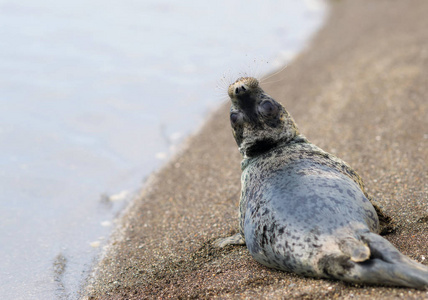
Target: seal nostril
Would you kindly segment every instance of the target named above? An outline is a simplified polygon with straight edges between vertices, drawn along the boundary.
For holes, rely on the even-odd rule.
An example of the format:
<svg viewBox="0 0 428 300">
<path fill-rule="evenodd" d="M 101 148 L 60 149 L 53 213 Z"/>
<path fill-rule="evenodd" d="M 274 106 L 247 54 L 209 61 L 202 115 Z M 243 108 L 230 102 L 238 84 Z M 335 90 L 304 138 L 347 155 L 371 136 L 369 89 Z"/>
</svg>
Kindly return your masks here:
<svg viewBox="0 0 428 300">
<path fill-rule="evenodd" d="M 241 92 L 245 92 L 246 90 L 247 89 L 243 86 L 240 86 L 235 88 L 235 93 L 236 95 L 240 93 Z"/>
</svg>

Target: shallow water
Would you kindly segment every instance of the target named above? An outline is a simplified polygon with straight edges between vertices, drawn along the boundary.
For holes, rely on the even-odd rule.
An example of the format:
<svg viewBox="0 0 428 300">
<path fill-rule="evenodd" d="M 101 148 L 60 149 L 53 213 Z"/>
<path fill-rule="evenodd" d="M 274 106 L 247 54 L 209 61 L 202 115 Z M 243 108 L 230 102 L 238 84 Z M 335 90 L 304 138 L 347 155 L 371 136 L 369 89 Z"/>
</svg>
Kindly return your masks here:
<svg viewBox="0 0 428 300">
<path fill-rule="evenodd" d="M 217 1 L 215 5 L 186 0 L 180 2 L 147 0 L 143 1 L 126 0 L 119 2 L 94 1 L 0 0 L 0 258 L 0 295 L 5 299 L 32 299 L 75 298 L 93 263 L 109 235 L 115 219 L 122 209 L 137 193 L 145 177 L 162 164 L 173 152 L 182 139 L 201 125 L 207 113 L 225 99 L 226 90 L 215 90 L 219 84 L 223 89 L 242 71 L 254 75 L 264 74 L 282 66 L 304 47 L 310 36 L 320 25 L 325 14 L 323 2 L 315 0 L 263 1 Z"/>
</svg>

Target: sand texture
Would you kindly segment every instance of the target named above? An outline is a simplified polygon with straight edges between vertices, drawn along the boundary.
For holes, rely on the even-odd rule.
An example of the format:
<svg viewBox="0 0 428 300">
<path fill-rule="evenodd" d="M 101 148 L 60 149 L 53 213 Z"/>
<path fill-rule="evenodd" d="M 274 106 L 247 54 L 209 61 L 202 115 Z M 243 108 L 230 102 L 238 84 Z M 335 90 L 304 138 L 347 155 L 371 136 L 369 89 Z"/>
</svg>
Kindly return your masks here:
<svg viewBox="0 0 428 300">
<path fill-rule="evenodd" d="M 400 251 L 417 261 L 428 266 L 428 1 L 422 0 L 399 1 L 395 0 L 330 1 L 331 12 L 323 28 L 317 33 L 308 49 L 300 54 L 286 69 L 262 83 L 262 88 L 286 107 L 298 125 L 301 132 L 312 142 L 348 162 L 364 179 L 368 191 L 397 223 L 397 231 L 386 236 Z M 238 224 L 238 205 L 240 190 L 240 156 L 229 126 L 229 103 L 225 103 L 188 142 L 186 149 L 158 172 L 152 176 L 141 195 L 126 212 L 105 256 L 99 263 L 96 276 L 88 287 L 88 299 L 162 299 L 166 298 L 279 299 L 320 299 L 324 298 L 359 299 L 428 299 L 428 292 L 410 289 L 351 285 L 342 282 L 307 278 L 266 268 L 252 259 L 244 246 L 229 246 L 221 250 L 213 249 L 212 241 L 236 232 Z"/>
</svg>

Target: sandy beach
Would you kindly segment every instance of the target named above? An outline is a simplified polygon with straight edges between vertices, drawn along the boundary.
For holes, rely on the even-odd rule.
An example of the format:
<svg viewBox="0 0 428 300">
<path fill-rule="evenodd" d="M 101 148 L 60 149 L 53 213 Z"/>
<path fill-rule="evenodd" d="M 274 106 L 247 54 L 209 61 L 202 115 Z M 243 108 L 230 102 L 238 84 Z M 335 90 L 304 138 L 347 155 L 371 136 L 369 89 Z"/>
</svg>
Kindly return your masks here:
<svg viewBox="0 0 428 300">
<path fill-rule="evenodd" d="M 383 207 L 385 211 L 396 222 L 396 232 L 384 236 L 403 253 L 416 261 L 428 266 L 428 2 L 423 0 L 399 1 L 349 1 L 330 1 L 331 12 L 324 26 L 315 36 L 308 49 L 303 52 L 285 69 L 261 84 L 263 89 L 286 107 L 298 125 L 301 132 L 312 142 L 348 162 L 363 178 L 368 191 Z M 428 292 L 411 289 L 352 285 L 336 281 L 311 279 L 267 268 L 257 263 L 242 245 L 218 250 L 211 243 L 218 238 L 237 232 L 240 185 L 240 155 L 232 135 L 229 123 L 229 103 L 224 103 L 187 142 L 183 151 L 149 179 L 140 197 L 127 209 L 93 278 L 84 293 L 88 299 L 162 299 L 166 298 L 277 299 L 316 299 L 329 298 L 352 299 L 428 299 Z"/>
</svg>

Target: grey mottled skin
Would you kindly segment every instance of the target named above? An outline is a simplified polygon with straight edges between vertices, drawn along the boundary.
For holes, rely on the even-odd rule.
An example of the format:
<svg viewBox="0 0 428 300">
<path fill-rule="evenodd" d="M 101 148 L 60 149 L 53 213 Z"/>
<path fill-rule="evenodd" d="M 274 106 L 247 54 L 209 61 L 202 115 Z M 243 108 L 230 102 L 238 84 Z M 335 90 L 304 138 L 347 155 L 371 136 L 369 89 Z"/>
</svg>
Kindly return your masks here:
<svg viewBox="0 0 428 300">
<path fill-rule="evenodd" d="M 241 181 L 242 187 L 240 204 L 239 233 L 231 237 L 219 240 L 215 243 L 220 247 L 230 244 L 245 244 L 251 254 L 257 261 L 266 266 L 313 277 L 333 278 L 356 283 L 378 284 L 402 286 L 424 289 L 428 287 L 428 268 L 411 260 L 402 254 L 378 234 L 381 230 L 381 225 L 386 228 L 389 220 L 366 194 L 361 178 L 346 163 L 312 144 L 299 132 L 293 120 L 284 107 L 269 96 L 260 88 L 257 80 L 249 77 L 239 79 L 229 87 L 229 95 L 231 99 L 231 122 L 235 139 L 243 156 Z"/>
</svg>

